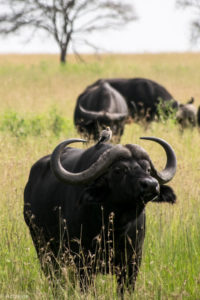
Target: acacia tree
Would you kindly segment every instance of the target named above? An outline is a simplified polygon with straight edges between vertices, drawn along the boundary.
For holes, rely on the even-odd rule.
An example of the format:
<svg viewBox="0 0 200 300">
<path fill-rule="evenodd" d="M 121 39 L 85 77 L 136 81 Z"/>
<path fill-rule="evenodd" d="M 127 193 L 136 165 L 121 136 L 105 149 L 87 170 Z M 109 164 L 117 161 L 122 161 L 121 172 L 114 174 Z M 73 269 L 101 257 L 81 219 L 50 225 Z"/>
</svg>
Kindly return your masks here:
<svg viewBox="0 0 200 300">
<path fill-rule="evenodd" d="M 186 8 L 190 8 L 194 10 L 194 13 L 196 16 L 192 22 L 191 27 L 191 40 L 194 42 L 198 42 L 200 39 L 200 1 L 198 0 L 176 0 L 177 7 Z"/>
<path fill-rule="evenodd" d="M 76 43 L 78 40 L 85 43 L 94 48 L 96 47 L 94 43 L 89 40 L 88 34 L 97 31 L 101 31 L 110 28 L 119 28 L 131 21 L 135 20 L 136 18 L 132 5 L 128 4 L 126 0 L 121 1 L 117 0 L 0 0 L 0 34 L 4 35 L 13 34 L 20 31 L 26 27 L 30 27 L 34 32 L 37 30 L 42 30 L 53 37 L 57 43 L 60 49 L 60 61 L 65 64 L 70 43 L 75 54 L 79 54 L 76 50 Z M 31 31 L 30 37 L 33 35 Z"/>
</svg>

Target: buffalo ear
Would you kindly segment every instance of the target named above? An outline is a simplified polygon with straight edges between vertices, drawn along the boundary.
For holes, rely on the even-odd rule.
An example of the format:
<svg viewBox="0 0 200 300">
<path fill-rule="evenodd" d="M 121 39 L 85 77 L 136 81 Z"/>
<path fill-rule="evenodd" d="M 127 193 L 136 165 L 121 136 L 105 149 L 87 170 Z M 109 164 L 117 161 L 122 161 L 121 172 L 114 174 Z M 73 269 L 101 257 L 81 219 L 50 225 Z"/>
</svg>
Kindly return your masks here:
<svg viewBox="0 0 200 300">
<path fill-rule="evenodd" d="M 176 196 L 172 188 L 168 186 L 165 185 L 161 185 L 160 188 L 160 194 L 158 198 L 153 201 L 156 202 L 167 202 L 172 204 L 176 203 Z"/>
<path fill-rule="evenodd" d="M 188 102 L 185 104 L 193 104 L 195 100 L 194 97 L 191 97 L 190 101 L 189 99 Z"/>
</svg>

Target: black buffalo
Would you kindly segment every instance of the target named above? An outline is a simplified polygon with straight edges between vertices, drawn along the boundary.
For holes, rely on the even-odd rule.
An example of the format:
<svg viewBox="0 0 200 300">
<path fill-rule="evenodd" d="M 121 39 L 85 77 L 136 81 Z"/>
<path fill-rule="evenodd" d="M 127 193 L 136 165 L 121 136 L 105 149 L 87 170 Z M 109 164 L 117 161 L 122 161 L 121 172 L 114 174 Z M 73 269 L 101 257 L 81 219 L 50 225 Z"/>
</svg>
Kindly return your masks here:
<svg viewBox="0 0 200 300">
<path fill-rule="evenodd" d="M 96 86 L 103 82 L 107 82 L 126 99 L 127 104 L 130 112 L 131 117 L 137 120 L 144 119 L 147 121 L 151 121 L 155 119 L 155 117 L 159 117 L 159 112 L 158 105 L 163 110 L 164 114 L 168 114 L 170 109 L 176 109 L 178 106 L 178 102 L 174 100 L 173 96 L 169 93 L 165 87 L 154 81 L 149 79 L 143 78 L 112 78 L 108 79 L 100 79 L 91 85 L 87 87 L 85 92 L 92 87 Z"/>
<path fill-rule="evenodd" d="M 161 145 L 166 152 L 167 162 L 163 171 L 157 171 L 146 151 L 138 145 L 132 144 L 123 145 L 102 144 L 98 146 L 93 146 L 85 150 L 76 148 L 65 148 L 68 144 L 76 142 L 84 142 L 80 139 L 71 139 L 63 142 L 57 146 L 52 155 L 44 156 L 32 166 L 29 178 L 24 193 L 24 216 L 29 229 L 39 258 L 44 271 L 53 269 L 57 275 L 60 266 L 69 265 L 72 260 L 77 268 L 82 288 L 86 287 L 91 281 L 94 274 L 99 271 L 105 273 L 111 272 L 117 276 L 119 290 L 123 293 L 125 285 L 133 291 L 142 256 L 142 250 L 145 234 L 145 206 L 149 201 L 174 203 L 176 197 L 171 187 L 164 185 L 174 177 L 176 169 L 176 159 L 174 151 L 166 141 L 153 137 L 142 138 L 153 141 Z M 114 250 L 109 252 L 110 247 Z"/>
<path fill-rule="evenodd" d="M 74 114 L 74 122 L 79 132 L 83 134 L 96 140 L 99 138 L 99 131 L 103 128 L 107 126 L 111 128 L 114 137 L 119 141 L 121 136 L 123 133 L 126 119 L 128 116 L 128 108 L 125 100 L 121 94 L 120 94 L 107 83 L 105 82 L 101 82 L 93 87 L 92 87 L 80 95 L 78 98 Z"/>
<path fill-rule="evenodd" d="M 196 125 L 200 126 L 199 118 L 200 112 L 200 105 L 197 111 L 197 109 L 194 105 L 194 99 L 193 97 L 185 104 L 179 104 L 178 109 L 176 115 L 176 119 L 177 121 L 180 125 L 182 130 L 188 127 L 195 127 Z"/>
</svg>

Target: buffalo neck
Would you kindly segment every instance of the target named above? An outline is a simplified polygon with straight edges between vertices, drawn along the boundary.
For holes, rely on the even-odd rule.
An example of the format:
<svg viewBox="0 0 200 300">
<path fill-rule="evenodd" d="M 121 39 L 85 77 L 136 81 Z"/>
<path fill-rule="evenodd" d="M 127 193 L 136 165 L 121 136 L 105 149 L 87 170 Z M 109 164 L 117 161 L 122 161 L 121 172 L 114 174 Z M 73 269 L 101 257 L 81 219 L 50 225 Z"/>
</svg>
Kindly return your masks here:
<svg viewBox="0 0 200 300">
<path fill-rule="evenodd" d="M 121 204 L 117 204 L 113 205 L 113 203 L 104 203 L 102 206 L 102 208 L 105 219 L 108 219 L 110 215 L 114 214 L 113 215 L 113 217 L 115 221 L 115 226 L 118 227 L 122 227 L 126 225 L 131 221 L 139 219 L 140 217 L 143 213 L 145 209 L 145 204 L 143 203 L 133 205 Z"/>
</svg>

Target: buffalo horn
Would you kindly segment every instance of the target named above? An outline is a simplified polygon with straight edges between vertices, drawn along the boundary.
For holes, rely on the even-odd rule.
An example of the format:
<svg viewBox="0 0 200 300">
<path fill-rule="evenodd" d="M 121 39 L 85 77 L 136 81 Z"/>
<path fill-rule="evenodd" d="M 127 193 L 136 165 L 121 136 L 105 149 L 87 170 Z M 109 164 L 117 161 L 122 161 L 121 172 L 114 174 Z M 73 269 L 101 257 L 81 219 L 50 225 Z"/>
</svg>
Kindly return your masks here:
<svg viewBox="0 0 200 300">
<path fill-rule="evenodd" d="M 103 174 L 112 163 L 117 160 L 121 158 L 127 158 L 131 157 L 131 154 L 128 149 L 127 149 L 121 145 L 117 145 L 112 147 L 107 150 L 98 158 L 96 162 L 92 164 L 89 168 L 78 173 L 74 173 L 70 172 L 63 168 L 60 159 L 61 154 L 66 146 L 72 143 L 79 142 L 86 142 L 85 140 L 79 139 L 70 139 L 61 143 L 56 147 L 51 156 L 51 167 L 53 172 L 58 179 L 70 184 L 75 185 L 82 184 L 86 184 L 96 179 Z"/>
<path fill-rule="evenodd" d="M 98 119 L 99 121 L 101 120 L 106 121 L 104 120 L 112 121 L 121 120 L 127 117 L 128 116 L 128 112 L 126 113 L 112 113 L 104 111 L 91 111 L 84 108 L 79 103 L 79 108 L 82 114 L 85 119 L 90 119 L 94 120 Z"/>
<path fill-rule="evenodd" d="M 162 184 L 164 184 L 168 182 L 174 177 L 176 170 L 176 165 L 177 165 L 175 153 L 171 146 L 164 140 L 159 138 L 153 137 L 141 137 L 141 139 L 150 140 L 155 142 L 159 144 L 163 147 L 165 151 L 167 156 L 167 160 L 165 168 L 160 172 L 157 171 L 151 162 L 152 172 L 153 174 L 152 175 Z"/>
</svg>

